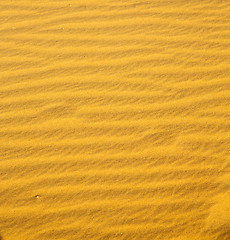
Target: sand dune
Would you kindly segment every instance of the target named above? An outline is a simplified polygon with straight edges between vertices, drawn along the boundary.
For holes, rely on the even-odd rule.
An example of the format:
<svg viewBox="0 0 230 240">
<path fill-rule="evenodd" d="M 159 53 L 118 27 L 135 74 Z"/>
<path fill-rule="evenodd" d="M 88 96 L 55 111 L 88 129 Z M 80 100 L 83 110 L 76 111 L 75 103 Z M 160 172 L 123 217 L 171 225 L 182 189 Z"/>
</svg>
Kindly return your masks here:
<svg viewBox="0 0 230 240">
<path fill-rule="evenodd" d="M 154 1 L 138 0 L 103 0 L 33 1 L 12 0 L 0 2 L 0 212 L 0 234 L 3 240 L 69 239 L 106 240 L 118 239 L 125 240 L 230 240 L 230 92 L 230 2 L 217 0 L 160 0 Z"/>
</svg>

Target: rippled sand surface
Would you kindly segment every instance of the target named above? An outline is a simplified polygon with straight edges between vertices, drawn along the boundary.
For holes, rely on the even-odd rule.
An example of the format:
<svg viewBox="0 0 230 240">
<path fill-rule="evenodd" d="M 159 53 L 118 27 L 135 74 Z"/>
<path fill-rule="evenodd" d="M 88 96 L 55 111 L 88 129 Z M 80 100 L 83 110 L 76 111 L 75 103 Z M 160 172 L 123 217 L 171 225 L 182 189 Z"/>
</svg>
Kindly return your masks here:
<svg viewBox="0 0 230 240">
<path fill-rule="evenodd" d="M 1 0 L 0 5 L 0 233 L 3 240 L 175 240 L 230 240 L 230 46 L 230 1 L 226 0 L 102 0 L 68 0 L 64 1 L 56 0 Z"/>
</svg>

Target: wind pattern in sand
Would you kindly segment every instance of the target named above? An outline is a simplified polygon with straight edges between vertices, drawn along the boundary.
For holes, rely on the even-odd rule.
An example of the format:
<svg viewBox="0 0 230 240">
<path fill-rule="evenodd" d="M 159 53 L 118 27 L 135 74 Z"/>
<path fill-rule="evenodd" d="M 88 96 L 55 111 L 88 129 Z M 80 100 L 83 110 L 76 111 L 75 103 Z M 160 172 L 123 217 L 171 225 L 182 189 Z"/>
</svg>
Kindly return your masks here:
<svg viewBox="0 0 230 240">
<path fill-rule="evenodd" d="M 1 0 L 0 5 L 0 232 L 3 240 L 147 240 L 230 240 L 230 235 L 230 46 L 230 1 L 226 0 L 87 0 L 68 1 L 52 0 Z"/>
</svg>

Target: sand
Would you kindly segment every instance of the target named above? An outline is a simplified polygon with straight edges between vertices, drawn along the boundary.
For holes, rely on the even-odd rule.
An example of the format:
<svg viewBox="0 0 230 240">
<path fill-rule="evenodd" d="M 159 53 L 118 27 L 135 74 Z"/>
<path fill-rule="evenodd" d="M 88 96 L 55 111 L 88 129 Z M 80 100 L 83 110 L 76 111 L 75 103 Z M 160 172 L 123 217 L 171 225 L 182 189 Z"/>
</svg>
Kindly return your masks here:
<svg viewBox="0 0 230 240">
<path fill-rule="evenodd" d="M 230 240 L 230 232 L 230 80 L 230 0 L 158 0 L 154 1 L 140 0 L 76 0 L 59 1 L 55 0 L 11 0 L 0 2 L 0 233 L 3 240 L 82 240 Z"/>
</svg>

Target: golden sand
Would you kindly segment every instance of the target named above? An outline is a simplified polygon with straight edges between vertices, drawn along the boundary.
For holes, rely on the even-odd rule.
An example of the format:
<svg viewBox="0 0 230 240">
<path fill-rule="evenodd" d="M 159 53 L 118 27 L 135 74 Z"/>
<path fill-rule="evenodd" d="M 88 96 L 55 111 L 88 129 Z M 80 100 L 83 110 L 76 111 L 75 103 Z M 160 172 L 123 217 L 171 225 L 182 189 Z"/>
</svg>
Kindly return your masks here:
<svg viewBox="0 0 230 240">
<path fill-rule="evenodd" d="M 230 1 L 226 0 L 84 0 L 33 0 L 1 0 L 0 5 L 0 233 L 3 240 L 150 240 L 230 240 L 230 235 L 230 85 Z"/>
</svg>

